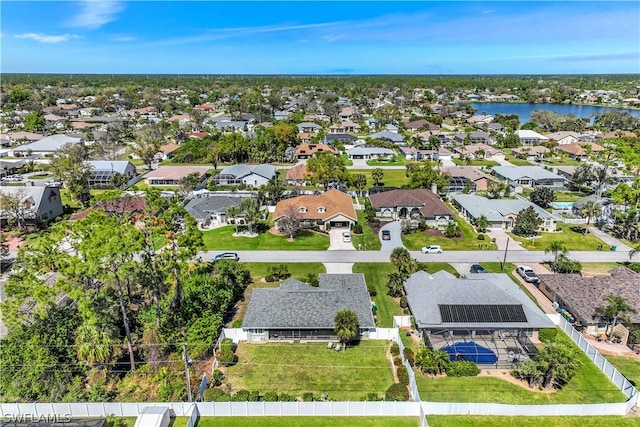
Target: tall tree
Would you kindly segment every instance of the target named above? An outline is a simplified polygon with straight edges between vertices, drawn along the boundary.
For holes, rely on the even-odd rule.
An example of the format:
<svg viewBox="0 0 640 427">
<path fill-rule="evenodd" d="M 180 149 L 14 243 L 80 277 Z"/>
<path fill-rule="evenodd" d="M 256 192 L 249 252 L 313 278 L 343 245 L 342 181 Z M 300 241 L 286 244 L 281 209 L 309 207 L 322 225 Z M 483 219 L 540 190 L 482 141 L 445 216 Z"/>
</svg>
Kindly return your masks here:
<svg viewBox="0 0 640 427">
<path fill-rule="evenodd" d="M 594 200 L 588 200 L 580 209 L 580 213 L 585 216 L 587 219 L 584 235 L 588 233 L 591 220 L 598 217 L 602 214 L 602 208 L 598 202 Z"/>
<path fill-rule="evenodd" d="M 384 177 L 384 173 L 383 169 L 379 168 L 375 168 L 374 170 L 373 168 L 371 175 L 374 182 L 374 186 L 378 187 L 380 183 L 383 182 Z"/>
<path fill-rule="evenodd" d="M 517 216 L 513 228 L 513 233 L 519 236 L 527 236 L 532 235 L 536 233 L 542 221 L 538 215 L 535 211 L 531 205 L 529 207 L 520 211 Z"/>
<path fill-rule="evenodd" d="M 325 186 L 332 182 L 343 182 L 346 169 L 343 159 L 331 153 L 323 152 L 315 155 L 307 161 L 307 175 L 311 181 L 317 184 L 321 184 Z"/>
<path fill-rule="evenodd" d="M 604 298 L 607 304 L 596 308 L 596 315 L 607 322 L 607 328 L 605 332 L 610 339 L 613 334 L 615 329 L 616 323 L 628 313 L 637 313 L 637 311 L 630 305 L 626 299 L 620 296 L 613 295 L 609 295 Z"/>
<path fill-rule="evenodd" d="M 551 206 L 551 203 L 556 199 L 555 192 L 551 188 L 545 187 L 536 187 L 530 195 L 530 201 L 541 207 L 545 209 Z"/>
<path fill-rule="evenodd" d="M 65 186 L 68 190 L 72 199 L 86 206 L 89 202 L 89 178 L 91 175 L 91 167 L 85 162 L 87 158 L 87 150 L 85 146 L 80 144 L 66 144 L 54 153 L 50 163 L 50 169 L 54 176 L 63 182 Z"/>
<path fill-rule="evenodd" d="M 334 330 L 342 343 L 345 349 L 348 342 L 357 336 L 359 323 L 357 315 L 352 309 L 344 308 L 339 311 L 335 314 L 334 321 L 335 325 Z"/>
<path fill-rule="evenodd" d="M 160 148 L 164 142 L 160 132 L 157 131 L 156 128 L 149 126 L 140 131 L 136 137 L 133 147 L 133 151 L 145 164 L 149 170 L 151 170 L 156 156 L 160 151 Z"/>
<path fill-rule="evenodd" d="M 545 249 L 545 253 L 552 253 L 554 257 L 553 266 L 555 272 L 557 262 L 560 255 L 567 255 L 567 249 L 563 241 L 553 240 Z"/>
<path fill-rule="evenodd" d="M 392 250 L 390 257 L 390 260 L 392 264 L 403 277 L 406 280 L 410 275 L 416 271 L 417 267 L 416 260 L 412 258 L 410 252 L 406 248 L 402 247 L 397 247 Z"/>
</svg>

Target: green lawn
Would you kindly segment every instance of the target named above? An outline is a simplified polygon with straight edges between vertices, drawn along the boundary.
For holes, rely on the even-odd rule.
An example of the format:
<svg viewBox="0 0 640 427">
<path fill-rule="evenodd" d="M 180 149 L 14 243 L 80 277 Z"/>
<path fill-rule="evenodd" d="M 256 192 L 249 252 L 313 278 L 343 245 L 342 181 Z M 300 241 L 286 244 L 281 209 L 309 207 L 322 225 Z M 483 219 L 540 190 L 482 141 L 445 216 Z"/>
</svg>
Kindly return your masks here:
<svg viewBox="0 0 640 427">
<path fill-rule="evenodd" d="M 444 262 L 428 262 L 421 263 L 421 266 L 426 266 L 426 271 L 431 274 L 443 270 L 448 272 L 457 277 L 460 275 L 455 268 L 448 263 Z"/>
<path fill-rule="evenodd" d="M 240 344 L 236 351 L 239 361 L 236 365 L 225 368 L 226 383 L 231 385 L 233 392 L 243 389 L 248 390 L 256 390 L 262 393 L 270 391 L 300 396 L 306 392 L 312 392 L 316 397 L 326 392 L 330 400 L 360 400 L 368 393 L 382 393 L 394 382 L 390 364 L 385 355 L 389 344 L 385 341 L 369 340 L 361 341 L 359 345 L 348 347 L 346 351 L 337 352 L 326 348 L 326 343 L 322 342 L 288 344 L 290 343 Z"/>
<path fill-rule="evenodd" d="M 491 243 L 489 239 L 481 241 L 477 239 L 477 234 L 471 225 L 463 219 L 456 215 L 456 219 L 463 234 L 462 239 L 454 239 L 443 236 L 436 236 L 430 235 L 425 232 L 417 232 L 406 235 L 402 235 L 403 244 L 410 250 L 419 250 L 426 245 L 440 245 L 445 250 L 493 250 L 497 248 L 496 245 Z M 432 255 L 437 258 L 440 255 Z"/>
<path fill-rule="evenodd" d="M 516 425 L 520 427 L 622 427 L 640 426 L 640 418 L 631 418 L 619 416 L 584 417 L 580 416 L 550 416 L 546 417 L 524 416 L 513 417 L 505 416 L 472 416 L 468 415 L 460 416 L 442 416 L 428 415 L 427 420 L 430 427 L 511 427 Z"/>
<path fill-rule="evenodd" d="M 266 417 L 262 416 L 256 417 L 201 417 L 198 423 L 198 427 L 244 427 L 248 426 L 257 427 L 270 427 L 274 426 L 285 427 L 323 427 L 328 425 L 336 427 L 417 427 L 420 425 L 418 418 L 412 417 L 367 417 L 363 416 L 349 417 L 307 417 L 301 416 Z"/>
<path fill-rule="evenodd" d="M 53 175 L 49 173 L 41 173 L 39 174 L 30 176 L 29 179 L 34 180 L 39 180 L 52 177 Z"/>
<path fill-rule="evenodd" d="M 226 226 L 203 232 L 204 243 L 207 250 L 326 250 L 329 246 L 329 237 L 326 235 L 309 231 L 304 231 L 292 242 L 288 241 L 288 236 L 278 236 L 274 235 L 269 232 L 264 233 L 255 238 L 247 237 L 233 237 L 234 230 L 234 226 Z"/>
<path fill-rule="evenodd" d="M 581 263 L 583 268 L 582 269 L 582 273 L 588 272 L 586 273 L 601 274 L 607 274 L 611 270 L 623 265 L 623 263 L 609 262 L 601 262 L 599 263 Z"/>
<path fill-rule="evenodd" d="M 347 154 L 345 153 L 340 156 L 342 159 L 345 166 L 353 166 L 353 161 L 350 159 L 349 158 Z"/>
<path fill-rule="evenodd" d="M 505 160 L 512 164 L 516 166 L 530 166 L 533 164 L 523 159 L 521 159 L 511 155 L 505 155 Z"/>
<path fill-rule="evenodd" d="M 474 166 L 479 166 L 492 167 L 497 166 L 500 164 L 498 162 L 490 160 L 478 159 L 479 160 L 473 159 L 469 165 Z M 459 166 L 465 166 L 469 164 L 459 158 L 455 157 L 451 159 L 455 165 Z"/>
<path fill-rule="evenodd" d="M 546 158 L 544 159 L 544 163 L 545 165 L 554 166 L 579 166 L 585 163 L 566 157 L 564 158 L 554 157 L 552 158 Z"/>
<path fill-rule="evenodd" d="M 367 225 L 364 210 L 356 210 L 357 217 L 358 223 L 362 225 L 363 229 L 363 234 L 359 235 L 353 234 L 352 239 L 353 246 L 358 250 L 380 250 L 381 247 L 381 243 L 378 235 L 373 233 L 372 229 Z"/>
<path fill-rule="evenodd" d="M 397 155 L 392 158 L 388 160 L 384 160 L 378 159 L 369 160 L 365 163 L 369 166 L 402 166 L 406 165 L 407 161 L 402 155 Z"/>
<path fill-rule="evenodd" d="M 396 270 L 390 263 L 355 263 L 353 267 L 353 273 L 364 273 L 365 279 L 368 287 L 376 290 L 376 295 L 370 299 L 377 305 L 376 322 L 377 326 L 386 328 L 393 327 L 393 315 L 402 315 L 402 310 L 399 305 L 399 302 L 387 295 L 388 287 L 387 289 L 388 274 Z"/>
<path fill-rule="evenodd" d="M 498 378 L 484 377 L 452 378 L 446 377 L 434 379 L 417 373 L 416 380 L 422 401 L 480 402 L 515 404 L 557 404 L 580 403 L 602 403 L 625 402 L 625 397 L 584 354 L 580 350 L 578 359 L 582 362 L 582 366 L 578 372 L 564 388 L 553 393 L 541 393 L 527 389 Z M 566 334 L 559 331 L 557 340 L 575 346 Z"/>
<path fill-rule="evenodd" d="M 605 356 L 608 361 L 623 375 L 631 382 L 635 384 L 637 389 L 640 385 L 640 360 L 631 358 L 616 356 Z"/>
<path fill-rule="evenodd" d="M 604 248 L 608 248 L 608 245 L 592 234 L 590 232 L 586 235 L 571 230 L 572 224 L 558 223 L 557 228 L 560 232 L 541 232 L 539 237 L 532 239 L 523 238 L 510 233 L 509 234 L 513 239 L 519 241 L 526 250 L 545 250 L 553 241 L 562 241 L 569 252 L 572 251 L 596 251 L 599 245 L 603 245 Z"/>
<path fill-rule="evenodd" d="M 383 185 L 393 187 L 401 187 L 409 182 L 406 176 L 406 171 L 403 169 L 383 169 Z M 367 178 L 367 188 L 372 187 L 374 183 L 371 177 L 372 169 L 349 169 L 350 174 L 364 174 Z"/>
<path fill-rule="evenodd" d="M 589 194 L 584 194 L 579 192 L 563 191 L 555 191 L 556 199 L 556 201 L 561 202 L 574 202 L 583 198 L 587 196 Z"/>
</svg>

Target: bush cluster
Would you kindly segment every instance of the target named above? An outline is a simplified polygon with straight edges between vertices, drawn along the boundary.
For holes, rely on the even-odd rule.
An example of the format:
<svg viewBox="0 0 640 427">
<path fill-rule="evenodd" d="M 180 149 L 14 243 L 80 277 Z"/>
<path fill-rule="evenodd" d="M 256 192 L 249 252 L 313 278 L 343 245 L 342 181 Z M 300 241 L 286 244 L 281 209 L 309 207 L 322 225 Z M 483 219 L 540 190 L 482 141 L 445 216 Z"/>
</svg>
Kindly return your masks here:
<svg viewBox="0 0 640 427">
<path fill-rule="evenodd" d="M 390 350 L 391 353 L 394 357 L 399 355 L 400 353 L 399 347 L 397 343 L 395 342 L 393 343 L 392 344 Z"/>
<path fill-rule="evenodd" d="M 558 332 L 558 329 L 554 328 L 544 328 L 539 330 L 539 337 L 540 341 L 546 343 L 554 341 L 557 336 Z"/>
<path fill-rule="evenodd" d="M 405 366 L 401 365 L 403 366 L 398 366 L 396 370 L 399 382 L 404 385 L 408 385 L 409 383 L 409 377 L 408 372 Z"/>
<path fill-rule="evenodd" d="M 408 401 L 410 396 L 407 386 L 403 384 L 399 383 L 394 383 L 386 390 L 385 395 L 385 401 Z"/>
<path fill-rule="evenodd" d="M 480 370 L 476 363 L 469 361 L 460 360 L 458 361 L 453 361 L 449 363 L 446 369 L 446 375 L 450 377 L 462 377 L 477 376 L 480 372 Z"/>
</svg>

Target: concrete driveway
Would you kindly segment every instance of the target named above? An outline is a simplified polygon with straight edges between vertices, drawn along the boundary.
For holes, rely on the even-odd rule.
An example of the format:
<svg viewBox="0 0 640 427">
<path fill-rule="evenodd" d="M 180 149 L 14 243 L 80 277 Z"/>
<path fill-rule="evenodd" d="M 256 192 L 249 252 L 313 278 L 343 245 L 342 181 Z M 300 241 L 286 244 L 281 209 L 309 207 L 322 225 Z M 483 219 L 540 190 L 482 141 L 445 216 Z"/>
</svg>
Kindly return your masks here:
<svg viewBox="0 0 640 427">
<path fill-rule="evenodd" d="M 397 247 L 404 247 L 401 238 L 401 232 L 402 230 L 400 221 L 393 221 L 382 227 L 379 233 L 379 237 L 381 242 L 381 251 L 391 251 Z M 390 240 L 382 240 L 382 230 L 389 230 L 391 238 Z"/>
<path fill-rule="evenodd" d="M 486 233 L 490 239 L 495 237 L 498 251 L 504 251 L 507 246 L 507 239 L 508 241 L 508 251 L 526 251 L 526 249 L 521 246 L 520 242 L 513 239 L 507 234 L 506 230 L 503 229 L 489 228 Z"/>
<path fill-rule="evenodd" d="M 344 242 L 342 236 L 343 232 L 350 232 L 349 228 L 332 228 L 329 232 L 330 241 L 330 245 L 328 250 L 356 250 L 351 242 Z"/>
</svg>

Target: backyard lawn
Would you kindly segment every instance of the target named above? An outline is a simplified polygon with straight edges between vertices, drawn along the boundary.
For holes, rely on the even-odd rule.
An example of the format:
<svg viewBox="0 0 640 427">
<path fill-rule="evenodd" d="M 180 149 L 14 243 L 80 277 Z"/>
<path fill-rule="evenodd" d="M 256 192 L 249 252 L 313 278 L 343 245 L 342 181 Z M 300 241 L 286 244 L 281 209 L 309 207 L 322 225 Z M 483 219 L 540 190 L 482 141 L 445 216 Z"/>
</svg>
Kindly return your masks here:
<svg viewBox="0 0 640 427">
<path fill-rule="evenodd" d="M 383 181 L 382 185 L 392 187 L 401 187 L 409 182 L 406 176 L 406 169 L 383 169 Z M 372 187 L 374 184 L 371 175 L 373 169 L 349 169 L 350 174 L 364 174 L 367 178 L 367 188 Z"/>
<path fill-rule="evenodd" d="M 389 342 L 376 340 L 366 340 L 357 345 L 347 347 L 346 351 L 327 350 L 325 342 L 300 343 L 292 344 L 287 343 L 239 344 L 236 353 L 239 361 L 236 365 L 225 368 L 226 383 L 232 386 L 232 393 L 242 389 L 259 391 L 262 393 L 270 391 L 298 396 L 311 391 L 316 397 L 326 392 L 330 400 L 347 400 L 360 401 L 369 393 L 383 393 L 393 382 L 393 376 L 390 364 L 386 357 Z"/>
<path fill-rule="evenodd" d="M 569 252 L 572 251 L 592 251 L 597 250 L 598 246 L 602 244 L 606 251 L 608 245 L 594 235 L 590 233 L 586 235 L 571 230 L 572 224 L 558 223 L 557 228 L 562 232 L 541 232 L 539 236 L 534 239 L 523 238 L 512 233 L 508 233 L 513 239 L 519 241 L 526 250 L 545 250 L 553 241 L 562 241 Z"/>
<path fill-rule="evenodd" d="M 258 417 L 201 417 L 198 422 L 198 427 L 244 427 L 249 425 L 253 427 L 270 427 L 274 426 L 285 427 L 323 427 L 329 425 L 336 427 L 417 427 L 420 425 L 418 417 L 367 417 L 363 416 L 349 417 L 322 417 L 288 416 L 278 417 L 260 416 Z"/>
<path fill-rule="evenodd" d="M 515 166 L 532 166 L 532 163 L 529 162 L 523 159 L 521 159 L 511 155 L 506 155 L 504 159 Z"/>
<path fill-rule="evenodd" d="M 376 320 L 377 326 L 387 328 L 393 327 L 393 315 L 402 315 L 402 310 L 396 300 L 387 295 L 388 287 L 387 288 L 388 274 L 396 270 L 390 263 L 356 263 L 353 267 L 353 273 L 364 273 L 365 278 L 368 288 L 376 290 L 376 296 L 371 297 L 372 301 L 377 305 Z"/>
<path fill-rule="evenodd" d="M 491 243 L 489 239 L 481 240 L 476 239 L 478 235 L 470 224 L 463 219 L 456 215 L 456 219 L 463 234 L 463 238 L 448 238 L 441 234 L 437 235 L 432 235 L 427 232 L 415 232 L 407 235 L 403 233 L 402 238 L 403 244 L 410 250 L 420 250 L 423 246 L 430 245 L 440 245 L 445 250 L 492 250 L 496 249 L 496 245 Z M 433 255 L 436 257 L 439 255 Z"/>
<path fill-rule="evenodd" d="M 482 166 L 490 168 L 499 165 L 499 163 L 495 161 L 489 160 L 477 160 L 473 159 L 469 165 L 474 166 Z M 468 164 L 467 163 L 459 158 L 455 157 L 453 158 L 452 159 L 453 163 L 458 166 L 465 166 Z"/>
<path fill-rule="evenodd" d="M 548 427 L 631 427 L 640 425 L 640 418 L 631 418 L 620 416 L 607 416 L 593 417 L 571 416 L 536 417 L 526 416 L 511 417 L 505 416 L 440 416 L 430 415 L 426 417 L 430 427 L 511 427 L 515 425 L 519 427 L 537 427 L 541 426 Z"/>
<path fill-rule="evenodd" d="M 636 388 L 640 386 L 640 360 L 631 358 L 616 356 L 605 356 L 608 361 L 622 374 L 631 382 L 635 384 Z"/>
<path fill-rule="evenodd" d="M 371 228 L 367 225 L 364 210 L 356 210 L 358 222 L 363 228 L 363 235 L 352 234 L 352 243 L 355 249 L 360 250 L 380 250 L 381 244 L 378 234 L 374 234 Z"/>
<path fill-rule="evenodd" d="M 582 362 L 582 366 L 578 372 L 564 388 L 552 393 L 542 393 L 511 383 L 499 378 L 483 377 L 452 378 L 448 377 L 434 379 L 420 374 L 415 375 L 421 399 L 425 401 L 478 402 L 486 402 L 512 404 L 556 404 L 579 403 L 603 403 L 624 402 L 626 398 L 580 350 L 578 359 Z M 564 333 L 559 331 L 557 339 L 562 342 L 573 345 L 571 340 Z M 508 372 L 502 369 L 494 371 Z"/>
<path fill-rule="evenodd" d="M 207 250 L 326 250 L 329 246 L 329 237 L 326 235 L 309 231 L 304 231 L 292 242 L 288 241 L 288 236 L 277 236 L 269 232 L 263 233 L 254 238 L 248 237 L 233 237 L 234 230 L 234 226 L 226 226 L 203 232 L 204 243 Z"/>
</svg>

